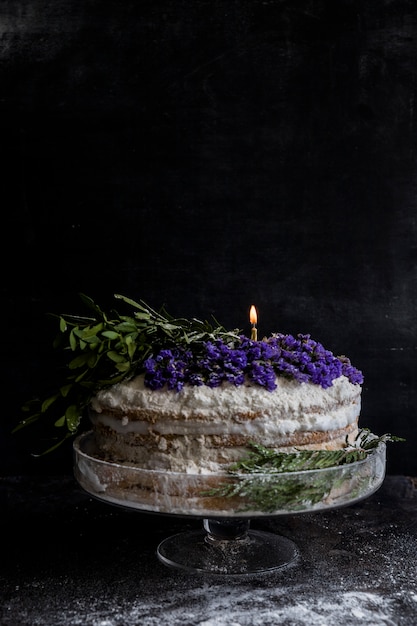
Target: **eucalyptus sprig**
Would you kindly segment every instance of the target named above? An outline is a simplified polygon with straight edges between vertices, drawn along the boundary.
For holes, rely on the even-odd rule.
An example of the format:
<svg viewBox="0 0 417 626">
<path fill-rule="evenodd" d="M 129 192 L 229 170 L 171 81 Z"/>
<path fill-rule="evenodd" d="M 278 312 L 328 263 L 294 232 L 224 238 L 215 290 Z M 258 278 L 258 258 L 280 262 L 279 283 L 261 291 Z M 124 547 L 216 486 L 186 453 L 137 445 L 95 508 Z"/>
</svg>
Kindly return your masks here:
<svg viewBox="0 0 417 626">
<path fill-rule="evenodd" d="M 241 503 L 240 511 L 255 510 L 270 513 L 290 506 L 292 510 L 301 510 L 306 504 L 313 505 L 321 501 L 335 484 L 331 484 L 328 474 L 314 476 L 314 480 L 309 481 L 309 471 L 347 465 L 366 459 L 381 443 L 405 441 L 404 439 L 388 434 L 377 437 L 368 429 L 360 429 L 353 446 L 346 441 L 345 447 L 339 450 L 297 450 L 293 452 L 277 452 L 256 443 L 250 443 L 250 451 L 247 457 L 229 466 L 228 473 L 232 481 L 228 480 L 201 495 L 213 497 L 238 498 Z M 339 481 L 340 477 L 336 476 L 334 480 Z M 298 473 L 307 472 L 303 476 Z"/>
<path fill-rule="evenodd" d="M 59 330 L 52 345 L 68 357 L 62 381 L 56 390 L 43 400 L 36 399 L 28 401 L 22 408 L 26 416 L 16 427 L 17 431 L 40 420 L 59 429 L 52 445 L 44 452 L 49 452 L 57 447 L 66 439 L 75 435 L 79 428 L 82 416 L 92 397 L 100 389 L 132 377 L 143 370 L 144 361 L 153 353 L 166 346 L 192 346 L 196 350 L 205 341 L 219 339 L 231 344 L 239 338 L 239 330 L 227 331 L 213 317 L 213 323 L 196 319 L 174 318 L 163 308 L 157 312 L 141 300 L 137 302 L 120 294 L 114 294 L 115 298 L 122 301 L 132 309 L 128 316 L 113 310 L 107 314 L 88 296 L 80 293 L 80 298 L 91 314 L 87 316 L 64 314 L 51 316 L 58 320 Z"/>
</svg>

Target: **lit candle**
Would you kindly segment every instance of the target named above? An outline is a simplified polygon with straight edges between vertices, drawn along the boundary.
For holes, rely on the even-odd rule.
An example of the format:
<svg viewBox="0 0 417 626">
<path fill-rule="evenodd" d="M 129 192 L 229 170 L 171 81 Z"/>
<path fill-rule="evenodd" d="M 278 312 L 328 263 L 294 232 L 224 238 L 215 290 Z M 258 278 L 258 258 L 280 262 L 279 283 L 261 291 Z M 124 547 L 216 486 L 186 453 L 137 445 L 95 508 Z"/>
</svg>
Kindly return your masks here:
<svg viewBox="0 0 417 626">
<path fill-rule="evenodd" d="M 251 340 L 257 340 L 257 330 L 256 326 L 257 322 L 257 313 L 256 309 L 254 305 L 252 305 L 250 309 L 250 323 L 252 324 L 251 335 Z"/>
</svg>

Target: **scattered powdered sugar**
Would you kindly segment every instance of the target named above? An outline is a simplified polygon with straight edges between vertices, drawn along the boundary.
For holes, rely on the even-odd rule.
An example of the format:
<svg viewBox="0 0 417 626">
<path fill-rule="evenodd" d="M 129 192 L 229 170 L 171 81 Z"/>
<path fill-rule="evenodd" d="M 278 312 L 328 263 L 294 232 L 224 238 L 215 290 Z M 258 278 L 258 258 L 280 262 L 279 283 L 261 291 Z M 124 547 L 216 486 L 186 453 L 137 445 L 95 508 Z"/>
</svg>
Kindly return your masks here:
<svg viewBox="0 0 417 626">
<path fill-rule="evenodd" d="M 179 586 L 176 591 L 167 597 L 151 599 L 138 598 L 122 610 L 119 608 L 109 612 L 109 607 L 96 610 L 91 606 L 83 613 L 78 606 L 77 615 L 57 616 L 54 626 L 123 626 L 128 623 L 143 626 L 233 626 L 333 626 L 339 624 L 346 626 L 398 626 L 409 622 L 398 621 L 396 608 L 403 603 L 414 604 L 417 612 L 417 594 L 396 594 L 395 597 L 387 598 L 376 592 L 350 591 L 340 591 L 324 592 L 322 597 L 317 592 L 307 593 L 299 587 L 281 587 L 277 589 L 247 589 L 230 585 L 205 584 L 200 587 L 186 591 Z"/>
<path fill-rule="evenodd" d="M 297 596 L 297 591 L 289 589 L 269 590 L 257 590 L 255 595 L 251 590 L 246 592 L 230 587 L 212 587 L 196 591 L 200 606 L 205 605 L 204 616 L 182 606 L 170 611 L 165 610 L 163 619 L 166 625 L 177 626 L 188 624 L 198 626 L 253 626 L 282 625 L 287 624 L 293 626 L 328 626 L 339 622 L 345 626 L 356 624 L 368 624 L 374 626 L 397 626 L 392 600 L 384 598 L 376 593 L 354 592 L 336 592 L 320 597 L 316 594 Z M 155 626 L 163 616 L 141 619 L 142 626 Z"/>
</svg>

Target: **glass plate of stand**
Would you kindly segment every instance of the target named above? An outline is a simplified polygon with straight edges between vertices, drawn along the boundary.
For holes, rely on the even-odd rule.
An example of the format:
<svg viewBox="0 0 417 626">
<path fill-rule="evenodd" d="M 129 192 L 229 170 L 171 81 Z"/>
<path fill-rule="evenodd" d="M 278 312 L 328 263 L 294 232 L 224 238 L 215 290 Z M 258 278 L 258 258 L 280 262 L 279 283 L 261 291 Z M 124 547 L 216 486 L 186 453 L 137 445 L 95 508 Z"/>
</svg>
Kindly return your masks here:
<svg viewBox="0 0 417 626">
<path fill-rule="evenodd" d="M 193 474 L 142 469 L 133 465 L 110 462 L 100 458 L 92 431 L 79 436 L 74 443 L 74 475 L 81 487 L 92 496 L 108 503 L 150 513 L 199 518 L 203 520 L 203 528 L 199 531 L 189 531 L 168 537 L 157 547 L 157 556 L 164 565 L 186 571 L 219 575 L 242 576 L 281 569 L 296 561 L 299 555 L 297 547 L 291 540 L 273 533 L 250 529 L 250 519 L 298 514 L 347 506 L 369 497 L 381 486 L 385 476 L 386 458 L 386 444 L 381 442 L 364 460 L 322 469 L 270 474 L 259 473 L 240 476 L 228 474 Z M 231 493 L 235 483 L 239 488 L 234 495 L 218 495 L 222 488 Z M 267 505 L 264 497 L 259 507 L 257 493 L 268 494 Z M 239 481 L 250 481 L 250 489 L 241 488 Z"/>
</svg>

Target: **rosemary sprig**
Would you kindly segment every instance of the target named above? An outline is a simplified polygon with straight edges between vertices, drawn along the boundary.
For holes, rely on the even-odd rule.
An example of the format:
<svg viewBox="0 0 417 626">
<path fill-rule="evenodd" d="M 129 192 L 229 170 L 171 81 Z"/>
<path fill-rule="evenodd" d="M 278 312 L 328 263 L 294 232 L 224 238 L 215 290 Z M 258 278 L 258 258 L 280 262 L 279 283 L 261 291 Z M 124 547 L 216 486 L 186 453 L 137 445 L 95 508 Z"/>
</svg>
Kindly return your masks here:
<svg viewBox="0 0 417 626">
<path fill-rule="evenodd" d="M 343 449 L 331 451 L 323 450 L 298 450 L 292 453 L 274 451 L 255 443 L 250 444 L 251 451 L 247 457 L 229 466 L 228 472 L 232 481 L 227 480 L 217 488 L 204 492 L 203 496 L 233 498 L 239 498 L 243 505 L 238 511 L 255 510 L 271 513 L 290 506 L 292 510 L 302 510 L 305 506 L 314 504 L 322 500 L 336 484 L 329 484 L 329 475 L 314 475 L 314 480 L 310 480 L 308 471 L 346 465 L 366 459 L 369 454 L 382 443 L 405 441 L 388 433 L 378 437 L 365 428 L 360 430 L 353 445 L 347 444 Z M 336 476 L 336 483 L 341 478 Z M 299 472 L 307 472 L 301 476 Z"/>
<path fill-rule="evenodd" d="M 229 474 L 254 474 L 258 473 L 271 474 L 290 472 L 298 472 L 308 470 L 315 470 L 354 462 L 362 460 L 382 442 L 395 441 L 404 441 L 390 434 L 386 434 L 379 437 L 373 435 L 369 429 L 364 428 L 359 431 L 352 446 L 347 441 L 344 448 L 336 450 L 297 450 L 293 452 L 277 452 L 256 443 L 251 443 L 249 456 L 229 466 Z"/>
<path fill-rule="evenodd" d="M 67 358 L 66 366 L 63 371 L 62 384 L 43 400 L 36 399 L 26 402 L 22 408 L 26 416 L 15 428 L 14 432 L 40 421 L 58 429 L 58 436 L 53 436 L 53 444 L 44 452 L 50 452 L 78 432 L 83 414 L 92 397 L 100 389 L 132 377 L 142 371 L 144 362 L 151 354 L 166 346 L 179 346 L 188 347 L 193 343 L 193 349 L 198 350 L 198 345 L 209 340 L 221 339 L 227 343 L 232 343 L 239 338 L 239 330 L 227 331 L 213 317 L 213 323 L 196 319 L 175 318 L 169 315 L 164 308 L 158 311 L 153 309 L 142 300 L 138 302 L 117 293 L 113 296 L 133 309 L 129 315 L 123 315 L 114 310 L 107 314 L 88 296 L 80 293 L 80 298 L 91 314 L 87 316 L 64 314 L 51 316 L 58 319 L 59 331 L 53 343 L 54 348 L 60 349 Z"/>
</svg>

